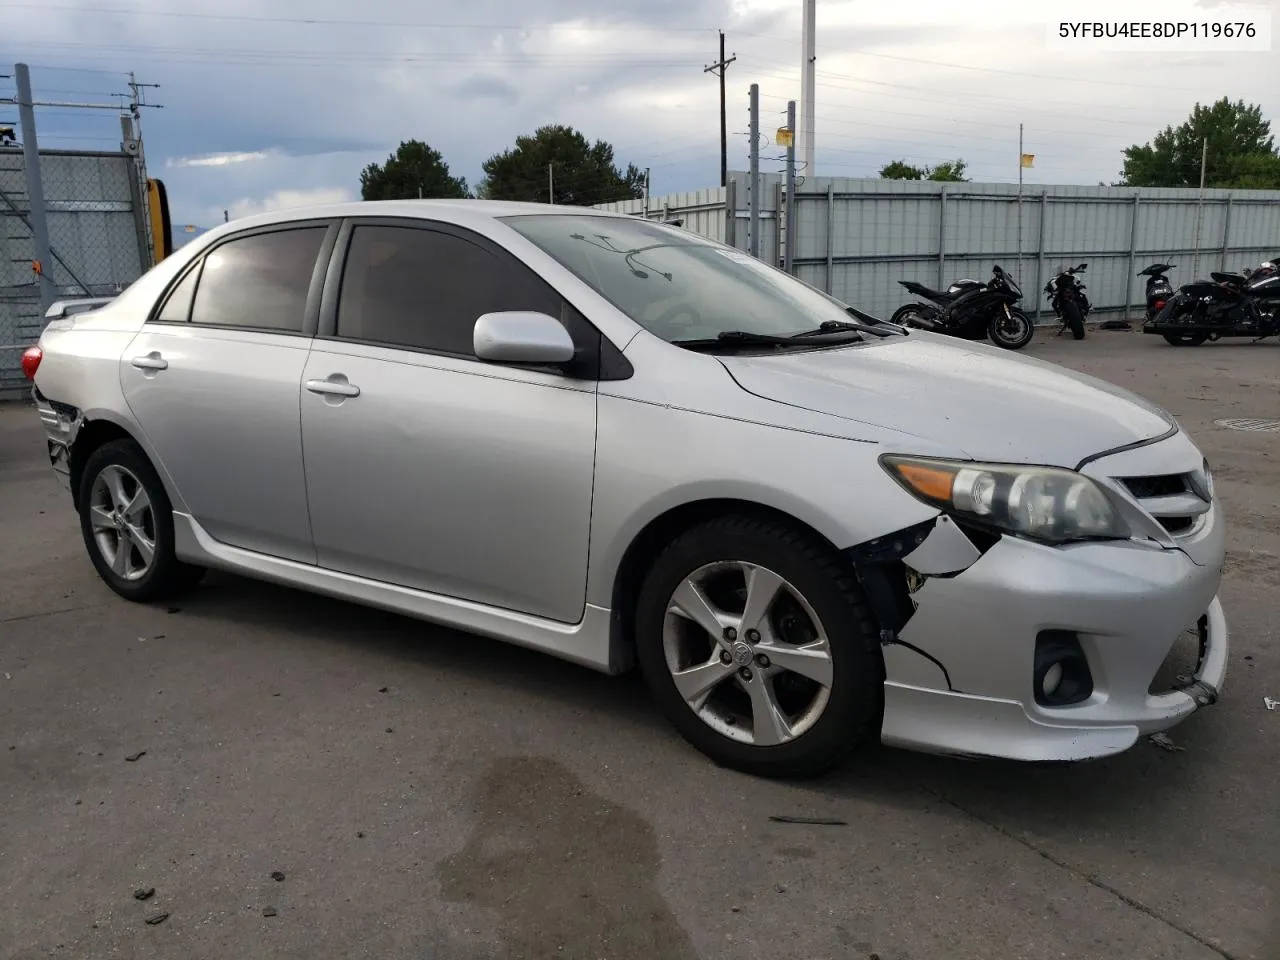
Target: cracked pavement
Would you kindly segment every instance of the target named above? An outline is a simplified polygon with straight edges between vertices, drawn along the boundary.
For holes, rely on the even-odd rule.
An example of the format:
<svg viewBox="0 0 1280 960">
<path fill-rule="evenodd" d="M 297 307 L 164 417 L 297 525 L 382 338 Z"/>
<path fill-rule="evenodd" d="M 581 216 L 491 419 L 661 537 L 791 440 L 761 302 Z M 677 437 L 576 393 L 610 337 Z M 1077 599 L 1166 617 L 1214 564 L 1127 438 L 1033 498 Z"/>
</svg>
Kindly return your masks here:
<svg viewBox="0 0 1280 960">
<path fill-rule="evenodd" d="M 613 679 L 488 640 L 239 578 L 216 576 L 176 608 L 135 606 L 115 598 L 92 573 L 66 496 L 50 474 L 34 409 L 0 404 L 0 834 L 0 957 L 285 957 L 846 960 L 929 958 L 1280 958 L 1280 711 L 1266 711 L 1263 697 L 1280 698 L 1276 584 L 1280 581 L 1280 434 L 1232 432 L 1212 425 L 1220 417 L 1280 417 L 1280 344 L 1227 343 L 1180 350 L 1135 333 L 1092 332 L 1083 344 L 1041 336 L 1028 352 L 1121 383 L 1175 412 L 1210 458 L 1231 528 L 1224 600 L 1234 642 L 1223 701 L 1169 732 L 1179 753 L 1143 742 L 1122 757 L 1065 768 L 970 762 L 877 749 L 837 774 L 811 783 L 769 783 L 718 769 L 683 744 L 653 710 L 636 678 Z M 837 818 L 847 826 L 772 823 L 770 815 Z"/>
</svg>

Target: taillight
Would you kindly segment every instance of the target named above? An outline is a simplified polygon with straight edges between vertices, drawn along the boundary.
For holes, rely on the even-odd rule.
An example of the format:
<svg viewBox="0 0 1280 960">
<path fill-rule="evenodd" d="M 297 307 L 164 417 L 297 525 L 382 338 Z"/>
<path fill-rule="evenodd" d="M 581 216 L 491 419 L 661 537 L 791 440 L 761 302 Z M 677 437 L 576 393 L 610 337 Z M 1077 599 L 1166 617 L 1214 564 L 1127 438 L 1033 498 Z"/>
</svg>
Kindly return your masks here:
<svg viewBox="0 0 1280 960">
<path fill-rule="evenodd" d="M 43 354 L 40 346 L 31 346 L 24 351 L 21 361 L 21 366 L 23 373 L 27 379 L 34 380 L 42 359 Z"/>
<path fill-rule="evenodd" d="M 1154 305 L 1155 309 L 1159 310 L 1164 308 L 1166 304 L 1166 300 L 1155 300 Z"/>
</svg>

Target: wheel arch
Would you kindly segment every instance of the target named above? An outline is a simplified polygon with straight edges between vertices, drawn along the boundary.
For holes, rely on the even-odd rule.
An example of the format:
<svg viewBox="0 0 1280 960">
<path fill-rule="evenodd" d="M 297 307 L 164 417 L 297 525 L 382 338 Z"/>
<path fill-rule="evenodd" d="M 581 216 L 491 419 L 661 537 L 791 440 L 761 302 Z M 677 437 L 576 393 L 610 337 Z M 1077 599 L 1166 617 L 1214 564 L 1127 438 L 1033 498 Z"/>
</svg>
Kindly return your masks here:
<svg viewBox="0 0 1280 960">
<path fill-rule="evenodd" d="M 817 539 L 839 554 L 840 548 L 813 525 L 782 509 L 752 500 L 729 497 L 716 497 L 688 501 L 669 508 L 646 523 L 631 540 L 614 572 L 611 596 L 610 645 L 612 649 L 611 662 L 616 665 L 615 673 L 631 669 L 635 662 L 634 626 L 636 607 L 644 577 L 660 553 L 680 535 L 707 521 L 728 516 L 743 516 L 786 523 Z"/>
<path fill-rule="evenodd" d="M 166 470 L 136 425 L 128 422 L 110 410 L 94 410 L 81 412 L 82 421 L 69 452 L 70 489 L 76 509 L 81 509 L 79 499 L 84 467 L 92 453 L 107 443 L 117 440 L 129 440 L 140 448 L 158 474 L 174 509 L 184 510 L 183 502 Z"/>
</svg>

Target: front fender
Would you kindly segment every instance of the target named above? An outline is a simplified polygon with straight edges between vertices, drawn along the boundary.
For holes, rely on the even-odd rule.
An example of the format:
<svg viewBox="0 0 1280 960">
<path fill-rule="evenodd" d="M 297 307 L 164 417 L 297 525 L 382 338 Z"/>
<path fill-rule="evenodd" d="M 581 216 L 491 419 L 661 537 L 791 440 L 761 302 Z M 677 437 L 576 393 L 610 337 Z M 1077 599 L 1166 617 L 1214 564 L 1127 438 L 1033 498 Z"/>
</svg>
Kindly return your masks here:
<svg viewBox="0 0 1280 960">
<path fill-rule="evenodd" d="M 707 500 L 739 500 L 771 508 L 806 524 L 841 549 L 932 519 L 939 511 L 911 497 L 882 470 L 877 459 L 883 448 L 879 443 L 845 439 L 603 395 L 599 399 L 599 420 L 588 583 L 588 603 L 611 607 L 615 576 L 630 545 L 651 521 L 680 506 Z"/>
</svg>

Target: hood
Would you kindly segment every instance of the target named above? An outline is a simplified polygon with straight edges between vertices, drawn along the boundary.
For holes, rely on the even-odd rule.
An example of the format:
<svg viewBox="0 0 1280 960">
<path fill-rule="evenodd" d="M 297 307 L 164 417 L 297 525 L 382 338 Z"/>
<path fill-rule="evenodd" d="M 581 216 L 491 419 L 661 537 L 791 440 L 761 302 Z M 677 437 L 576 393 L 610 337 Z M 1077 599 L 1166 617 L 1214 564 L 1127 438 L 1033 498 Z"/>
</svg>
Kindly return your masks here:
<svg viewBox="0 0 1280 960">
<path fill-rule="evenodd" d="M 1176 429 L 1175 421 L 1160 408 L 1112 384 L 1048 363 L 985 346 L 914 331 L 910 336 L 888 338 L 852 347 L 758 357 L 718 357 L 735 380 L 747 392 L 776 402 L 908 434 L 963 450 L 975 460 L 1076 467 L 1084 458 L 1123 446 L 1159 438 Z"/>
</svg>

